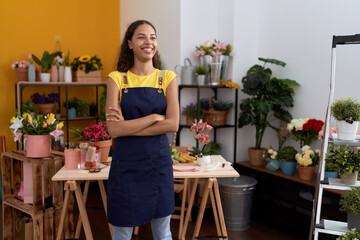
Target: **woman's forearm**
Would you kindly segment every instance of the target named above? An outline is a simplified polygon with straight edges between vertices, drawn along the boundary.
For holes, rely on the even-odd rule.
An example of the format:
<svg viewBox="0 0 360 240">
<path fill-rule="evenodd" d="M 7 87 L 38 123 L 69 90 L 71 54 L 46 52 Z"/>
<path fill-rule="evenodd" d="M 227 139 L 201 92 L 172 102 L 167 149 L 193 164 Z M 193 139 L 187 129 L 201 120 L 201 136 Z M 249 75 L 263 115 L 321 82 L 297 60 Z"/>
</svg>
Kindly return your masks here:
<svg viewBox="0 0 360 240">
<path fill-rule="evenodd" d="M 165 119 L 165 120 L 155 123 L 144 128 L 135 133 L 134 136 L 153 136 L 162 134 L 167 133 L 176 132 L 178 131 L 179 123 L 179 122 L 173 119 Z"/>
<path fill-rule="evenodd" d="M 110 134 L 112 138 L 114 138 L 122 136 L 133 136 L 138 132 L 152 125 L 157 123 L 163 119 L 165 118 L 161 115 L 156 114 L 152 114 L 147 116 L 131 120 L 109 121 L 107 121 L 107 127 Z"/>
</svg>

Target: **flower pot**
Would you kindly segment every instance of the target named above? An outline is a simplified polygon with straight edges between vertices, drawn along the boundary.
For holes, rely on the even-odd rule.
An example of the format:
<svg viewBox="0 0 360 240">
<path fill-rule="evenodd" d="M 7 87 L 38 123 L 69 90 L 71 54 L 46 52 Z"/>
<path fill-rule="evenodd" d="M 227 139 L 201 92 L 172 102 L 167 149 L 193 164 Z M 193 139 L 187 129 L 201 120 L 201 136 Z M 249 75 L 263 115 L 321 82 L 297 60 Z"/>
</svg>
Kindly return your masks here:
<svg viewBox="0 0 360 240">
<path fill-rule="evenodd" d="M 112 141 L 111 139 L 109 140 L 94 142 L 89 142 L 88 141 L 89 145 L 95 146 L 99 146 L 101 150 L 101 160 L 99 160 L 103 163 L 106 163 L 109 155 L 110 148 L 112 145 Z"/>
<path fill-rule="evenodd" d="M 64 82 L 70 83 L 71 81 L 72 83 L 72 76 L 71 67 L 67 66 L 65 66 L 64 75 Z"/>
<path fill-rule="evenodd" d="M 295 172 L 297 166 L 297 162 L 294 161 L 290 162 L 282 161 L 280 162 L 281 168 L 281 170 L 284 175 L 293 175 Z"/>
<path fill-rule="evenodd" d="M 31 158 L 39 158 L 46 157 L 50 156 L 51 152 L 51 136 L 49 135 L 26 135 L 25 150 L 25 156 Z"/>
<path fill-rule="evenodd" d="M 37 106 L 39 109 L 40 113 L 44 116 L 48 113 L 52 113 L 54 109 L 55 105 L 54 103 L 49 103 L 47 104 L 37 104 Z"/>
<path fill-rule="evenodd" d="M 198 75 L 196 76 L 197 82 L 197 84 L 200 85 L 206 85 L 207 84 L 206 79 L 206 75 Z"/>
<path fill-rule="evenodd" d="M 258 149 L 253 148 L 255 147 L 250 147 L 252 148 L 248 148 L 248 153 L 249 157 L 250 165 L 257 166 L 261 166 L 265 164 L 265 161 L 263 155 L 264 151 L 268 150 L 264 148 Z"/>
<path fill-rule="evenodd" d="M 211 161 L 211 159 L 210 155 L 206 155 L 206 156 L 197 157 L 197 164 L 202 167 L 206 167 Z"/>
<path fill-rule="evenodd" d="M 34 64 L 32 63 L 30 63 L 28 70 L 28 81 L 31 82 L 35 82 L 36 77 Z"/>
<path fill-rule="evenodd" d="M 306 167 L 298 165 L 298 173 L 299 179 L 306 180 L 312 180 L 314 176 L 315 168 L 315 166 L 306 166 Z"/>
<path fill-rule="evenodd" d="M 77 114 L 77 112 L 75 108 L 71 108 L 67 110 L 68 115 L 67 115 L 69 119 L 72 118 L 76 118 Z"/>
<path fill-rule="evenodd" d="M 40 81 L 43 82 L 50 82 L 50 73 L 40 73 Z"/>
<path fill-rule="evenodd" d="M 80 149 L 66 149 L 64 150 L 65 164 L 65 168 L 68 169 L 75 169 L 80 168 L 80 162 L 81 158 L 80 153 Z"/>
<path fill-rule="evenodd" d="M 275 160 L 270 160 L 266 166 L 267 169 L 273 171 L 274 171 L 278 170 L 280 166 L 280 162 L 279 161 L 274 159 Z"/>
<path fill-rule="evenodd" d="M 58 70 L 56 65 L 52 65 L 51 68 L 51 81 L 54 82 L 58 82 Z"/>
<path fill-rule="evenodd" d="M 358 171 L 356 171 L 351 174 L 349 174 L 341 175 L 341 183 L 343 183 L 349 185 L 355 185 L 357 183 Z"/>
<path fill-rule="evenodd" d="M 347 226 L 349 230 L 354 229 L 352 228 L 360 229 L 360 216 L 352 213 L 353 212 L 347 212 Z"/>
<path fill-rule="evenodd" d="M 359 122 L 358 121 L 354 121 L 352 124 L 345 121 L 336 121 L 337 129 L 338 132 L 337 133 L 338 139 L 343 140 L 355 140 L 356 136 L 356 134 Z"/>
<path fill-rule="evenodd" d="M 17 68 L 15 69 L 18 79 L 18 81 L 28 81 L 28 69 L 22 68 Z"/>
<path fill-rule="evenodd" d="M 333 172 L 331 172 L 325 171 L 324 177 L 331 178 L 337 178 L 337 171 Z"/>
</svg>

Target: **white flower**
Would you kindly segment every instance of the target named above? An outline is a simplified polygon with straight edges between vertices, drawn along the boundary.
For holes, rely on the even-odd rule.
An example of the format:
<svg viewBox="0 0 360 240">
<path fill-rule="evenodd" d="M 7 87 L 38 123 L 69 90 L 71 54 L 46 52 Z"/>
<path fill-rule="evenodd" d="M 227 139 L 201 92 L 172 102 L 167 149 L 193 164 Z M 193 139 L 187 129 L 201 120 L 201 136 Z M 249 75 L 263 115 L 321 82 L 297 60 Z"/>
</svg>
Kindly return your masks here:
<svg viewBox="0 0 360 240">
<path fill-rule="evenodd" d="M 273 155 L 270 156 L 271 159 L 275 159 L 275 156 Z"/>
<path fill-rule="evenodd" d="M 316 149 L 315 152 L 320 154 L 320 150 L 318 149 Z"/>
<path fill-rule="evenodd" d="M 17 116 L 15 120 L 14 118 L 13 124 L 10 126 L 11 127 L 9 128 L 14 130 L 14 134 L 15 133 L 19 130 L 18 129 L 23 127 L 22 120 L 23 122 L 23 119 L 19 119 Z"/>
<path fill-rule="evenodd" d="M 205 42 L 204 45 L 205 48 L 208 48 L 212 46 L 212 42 L 209 40 Z"/>
<path fill-rule="evenodd" d="M 278 153 L 275 151 L 274 151 L 272 155 L 275 157 L 276 157 Z"/>
<path fill-rule="evenodd" d="M 270 148 L 268 151 L 269 154 L 272 154 L 274 152 L 273 149 Z"/>
<path fill-rule="evenodd" d="M 304 153 L 308 150 L 310 150 L 310 146 L 306 145 L 304 145 L 301 150 L 302 150 L 303 154 Z"/>
</svg>

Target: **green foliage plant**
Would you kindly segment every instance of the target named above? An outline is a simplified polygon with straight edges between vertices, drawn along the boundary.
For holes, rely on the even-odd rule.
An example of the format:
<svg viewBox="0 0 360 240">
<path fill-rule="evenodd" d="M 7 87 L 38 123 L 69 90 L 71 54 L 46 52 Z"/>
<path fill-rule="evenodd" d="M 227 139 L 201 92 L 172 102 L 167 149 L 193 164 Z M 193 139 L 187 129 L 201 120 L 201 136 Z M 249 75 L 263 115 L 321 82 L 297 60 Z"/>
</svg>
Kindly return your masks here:
<svg viewBox="0 0 360 240">
<path fill-rule="evenodd" d="M 99 106 L 99 119 L 102 121 L 106 121 L 105 110 L 106 106 L 106 102 L 107 90 L 106 85 L 103 89 L 103 90 L 100 95 Z"/>
<path fill-rule="evenodd" d="M 41 72 L 45 73 L 48 72 L 55 57 L 55 54 L 53 53 L 49 54 L 49 52 L 45 51 L 44 52 L 42 56 L 41 60 L 33 54 L 32 55 L 33 60 L 41 67 Z"/>
<path fill-rule="evenodd" d="M 291 162 L 296 162 L 295 156 L 297 153 L 296 149 L 294 147 L 290 146 L 286 146 L 282 148 L 281 148 L 278 154 L 278 158 L 280 161 Z"/>
<path fill-rule="evenodd" d="M 255 126 L 256 132 L 256 136 L 255 149 L 261 149 L 261 145 L 263 136 L 267 127 L 270 127 L 276 131 L 279 130 L 271 124 L 272 120 L 275 118 L 289 123 L 292 117 L 287 108 L 293 107 L 293 96 L 295 93 L 293 87 L 299 85 L 295 80 L 285 79 L 279 79 L 275 77 L 272 77 L 272 70 L 266 67 L 266 63 L 274 64 L 278 66 L 285 67 L 286 63 L 275 59 L 269 59 L 259 58 L 259 61 L 263 61 L 263 65 L 256 64 L 250 68 L 242 79 L 243 86 L 242 91 L 250 97 L 242 100 L 240 104 L 240 113 L 238 121 L 238 127 L 241 128 L 248 125 Z"/>
<path fill-rule="evenodd" d="M 348 145 L 345 146 L 339 145 L 335 147 L 331 145 L 330 144 L 328 148 L 328 152 L 326 155 L 326 161 L 333 164 L 337 167 L 340 176 L 341 175 L 342 176 L 351 174 L 356 171 L 359 171 L 360 165 L 360 158 L 358 152 L 358 150 L 355 150 Z"/>
<path fill-rule="evenodd" d="M 337 168 L 335 164 L 331 163 L 326 161 L 325 164 L 325 171 L 328 172 L 336 172 L 337 170 Z"/>
<path fill-rule="evenodd" d="M 36 108 L 35 110 L 35 104 L 33 104 L 31 100 L 26 101 L 28 102 L 23 103 L 22 110 L 23 113 L 26 113 L 35 112 Z"/>
<path fill-rule="evenodd" d="M 344 191 L 344 192 L 341 197 L 339 202 L 340 210 L 341 211 L 346 212 L 350 212 L 356 215 L 360 216 L 360 188 L 358 187 L 352 187 L 351 190 Z"/>
<path fill-rule="evenodd" d="M 204 66 L 200 65 L 202 66 L 197 66 L 195 71 L 197 71 L 195 72 L 199 75 L 206 75 L 207 74 L 207 70 L 206 66 Z"/>
<path fill-rule="evenodd" d="M 74 97 L 69 100 L 68 101 L 68 109 L 74 108 L 77 109 L 78 107 L 78 99 L 75 97 Z M 66 108 L 67 106 L 66 102 L 67 101 L 63 102 L 63 106 Z"/>
<path fill-rule="evenodd" d="M 337 238 L 336 240 L 356 240 L 360 239 L 360 232 L 357 231 L 356 228 L 352 228 L 350 232 L 342 235 Z"/>
<path fill-rule="evenodd" d="M 196 118 L 198 113 L 198 111 L 197 106 L 193 103 L 191 103 L 189 104 L 183 108 L 183 112 L 182 112 L 185 116 L 194 117 Z M 204 113 L 203 109 L 200 108 L 199 114 L 199 118 L 202 118 L 204 114 Z"/>
<path fill-rule="evenodd" d="M 346 99 L 339 99 L 334 102 L 331 106 L 331 113 L 334 118 L 339 121 L 350 119 L 355 121 L 359 121 L 360 119 L 360 103 L 350 97 Z"/>
<path fill-rule="evenodd" d="M 77 111 L 78 111 L 82 114 L 86 114 L 87 110 L 88 110 L 88 106 L 87 102 L 83 100 L 77 99 L 78 103 L 77 101 Z"/>
</svg>

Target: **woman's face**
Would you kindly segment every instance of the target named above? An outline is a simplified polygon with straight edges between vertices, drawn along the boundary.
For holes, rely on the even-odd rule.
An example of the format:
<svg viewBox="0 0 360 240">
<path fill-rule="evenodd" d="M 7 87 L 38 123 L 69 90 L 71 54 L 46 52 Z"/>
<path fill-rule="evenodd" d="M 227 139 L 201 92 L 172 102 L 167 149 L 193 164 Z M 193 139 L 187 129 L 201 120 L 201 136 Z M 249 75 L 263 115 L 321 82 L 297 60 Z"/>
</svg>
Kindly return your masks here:
<svg viewBox="0 0 360 240">
<path fill-rule="evenodd" d="M 131 40 L 128 40 L 128 44 L 130 49 L 132 49 L 134 53 L 134 57 L 142 61 L 147 61 L 152 60 L 153 57 L 157 50 L 157 39 L 155 31 L 150 25 L 146 24 L 141 24 L 143 25 L 138 26 L 134 33 L 134 34 Z"/>
</svg>

